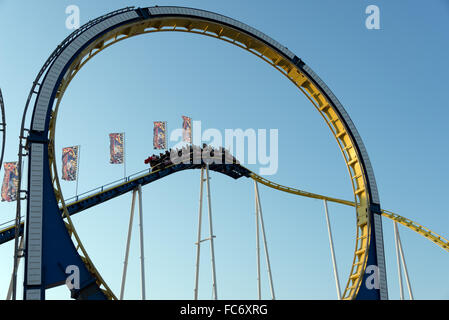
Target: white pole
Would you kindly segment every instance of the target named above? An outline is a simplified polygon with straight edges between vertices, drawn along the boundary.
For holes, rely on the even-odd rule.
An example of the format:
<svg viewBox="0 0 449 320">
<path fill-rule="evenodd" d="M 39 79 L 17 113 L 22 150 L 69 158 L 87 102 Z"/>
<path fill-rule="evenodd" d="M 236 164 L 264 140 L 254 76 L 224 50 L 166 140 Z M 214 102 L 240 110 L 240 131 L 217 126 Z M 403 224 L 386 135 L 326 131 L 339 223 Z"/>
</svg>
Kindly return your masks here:
<svg viewBox="0 0 449 320">
<path fill-rule="evenodd" d="M 212 267 L 212 276 L 213 286 L 214 300 L 217 300 L 217 294 L 216 275 L 215 263 L 214 246 L 214 238 L 212 224 L 212 216 L 211 203 L 210 184 L 209 179 L 210 181 L 209 172 L 209 166 L 207 163 L 206 168 L 206 183 L 207 187 L 208 203 L 209 223 L 210 239 L 210 243 Z"/>
<path fill-rule="evenodd" d="M 124 160 L 123 158 L 124 168 L 124 176 L 126 181 L 126 146 L 125 131 L 123 134 L 123 156 Z"/>
<path fill-rule="evenodd" d="M 259 227 L 259 215 L 258 202 L 256 194 L 255 193 L 255 198 L 256 226 L 256 240 L 257 260 L 257 271 L 258 291 L 258 299 L 261 300 L 261 275 L 260 256 L 260 247 L 259 232 L 260 234 Z"/>
<path fill-rule="evenodd" d="M 399 247 L 398 236 L 399 236 L 398 231 L 397 222 L 395 221 L 393 222 L 394 226 L 395 242 L 397 260 L 398 270 L 399 285 L 400 291 L 400 300 L 404 300 L 404 296 L 402 280 L 402 272 L 401 267 Z"/>
<path fill-rule="evenodd" d="M 80 145 L 78 145 L 77 152 L 77 164 L 76 181 L 76 198 L 78 195 L 78 185 L 79 177 L 80 161 Z"/>
<path fill-rule="evenodd" d="M 8 291 L 6 300 L 11 300 L 13 288 L 14 274 L 15 273 L 13 273 L 10 284 L 9 289 Z M 21 254 L 23 252 L 24 242 L 24 234 L 21 238 L 18 250 Z M 17 260 L 17 268 L 19 267 L 20 263 L 20 258 L 18 255 Z"/>
<path fill-rule="evenodd" d="M 197 245 L 196 267 L 195 287 L 194 292 L 194 300 L 198 300 L 198 290 L 199 276 L 200 256 L 201 234 L 202 218 L 202 214 L 203 192 L 204 172 L 204 168 L 201 168 L 201 172 L 200 191 L 199 210 L 198 227 L 198 236 L 196 245 Z"/>
<path fill-rule="evenodd" d="M 409 277 L 407 267 L 405 260 L 404 254 L 402 246 L 402 243 L 400 239 L 399 230 L 397 235 L 398 237 L 399 248 L 402 264 L 404 268 L 404 270 L 407 286 L 410 300 L 414 300 Z"/>
<path fill-rule="evenodd" d="M 135 200 L 137 191 L 135 188 L 133 191 L 130 218 L 129 224 L 127 241 L 125 255 L 124 266 L 122 280 L 120 296 L 120 300 L 123 300 L 124 294 L 124 290 L 125 286 L 127 269 L 129 253 L 131 237 L 133 224 L 133 220 L 135 204 Z"/>
<path fill-rule="evenodd" d="M 139 222 L 140 230 L 140 238 L 141 258 L 141 280 L 142 296 L 142 300 L 146 300 L 145 293 L 145 277 L 144 256 L 144 249 L 143 228 L 143 219 L 142 198 L 142 192 L 141 185 L 138 185 L 139 205 L 139 218 L 140 224 Z"/>
<path fill-rule="evenodd" d="M 324 200 L 325 213 L 328 231 L 329 241 L 330 244 L 331 254 L 333 266 L 334 275 L 336 283 L 337 296 L 340 301 L 341 298 L 341 291 L 339 281 L 337 266 L 335 257 L 333 241 L 330 222 L 329 218 L 327 202 L 328 201 Z"/>
<path fill-rule="evenodd" d="M 258 207 L 259 213 L 262 232 L 264 244 L 264 248 L 266 257 L 266 260 L 268 271 L 270 286 L 271 293 L 273 301 L 274 299 L 275 301 L 275 296 L 273 282 L 272 278 L 271 267 L 269 257 L 265 232 L 263 217 L 260 199 L 259 195 L 258 186 L 257 182 L 256 181 L 255 185 L 257 204 L 258 202 Z"/>
<path fill-rule="evenodd" d="M 20 192 L 18 189 L 18 196 L 16 200 L 18 204 L 17 205 L 17 209 L 15 222 L 14 253 L 14 261 L 12 277 L 10 285 L 10 292 L 7 294 L 11 297 L 12 294 L 12 300 L 16 300 L 17 282 L 17 274 L 19 266 L 20 260 L 20 256 L 23 255 L 23 244 L 22 242 L 25 236 L 26 232 L 24 230 L 20 245 L 18 242 L 20 225 L 21 218 L 20 211 Z M 21 165 L 19 161 L 17 163 L 20 168 L 20 177 L 23 177 L 24 163 L 25 160 L 23 160 Z"/>
<path fill-rule="evenodd" d="M 256 241 L 257 261 L 257 275 L 258 295 L 258 299 L 261 300 L 261 275 L 260 256 L 260 247 L 259 232 L 260 234 L 259 227 L 259 214 L 257 197 L 256 195 L 257 191 L 255 191 L 255 205 L 256 225 Z M 257 184 L 256 180 L 254 184 Z M 256 190 L 256 185 L 255 188 Z"/>
</svg>

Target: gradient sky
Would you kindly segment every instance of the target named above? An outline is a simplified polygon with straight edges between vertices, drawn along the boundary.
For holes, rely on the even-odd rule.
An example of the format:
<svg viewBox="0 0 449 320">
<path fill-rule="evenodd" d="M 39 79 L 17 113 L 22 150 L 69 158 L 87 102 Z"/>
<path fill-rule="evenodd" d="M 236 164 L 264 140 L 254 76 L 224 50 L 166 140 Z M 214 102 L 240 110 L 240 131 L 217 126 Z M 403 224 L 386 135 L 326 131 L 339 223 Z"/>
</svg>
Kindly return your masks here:
<svg viewBox="0 0 449 320">
<path fill-rule="evenodd" d="M 449 233 L 447 201 L 449 173 L 447 80 L 449 43 L 449 3 L 445 0 L 426 1 L 287 1 L 217 1 L 203 0 L 181 1 L 24 1 L 0 0 L 0 84 L 6 105 L 7 135 L 5 161 L 16 161 L 20 121 L 31 84 L 50 53 L 71 31 L 65 27 L 66 7 L 73 4 L 80 7 L 81 24 L 108 12 L 127 6 L 178 5 L 208 10 L 234 18 L 260 30 L 287 47 L 310 66 L 328 85 L 345 107 L 362 137 L 374 168 L 382 207 L 407 217 L 446 237 Z M 184 33 L 156 33 L 132 38 L 110 47 L 92 60 L 78 73 L 65 94 L 57 122 L 56 145 L 58 160 L 63 147 L 81 145 L 79 193 L 122 178 L 123 166 L 109 164 L 108 132 L 126 132 L 126 171 L 130 174 L 146 168 L 142 161 L 152 153 L 152 121 L 167 121 L 169 131 L 181 127 L 183 114 L 202 121 L 203 129 L 279 129 L 279 171 L 268 178 L 276 182 L 309 191 L 351 200 L 352 190 L 346 167 L 336 143 L 322 118 L 293 84 L 263 61 L 230 44 L 207 37 Z M 322 201 L 283 194 L 260 186 L 260 192 L 277 299 L 335 299 L 336 295 Z M 143 198 L 147 279 L 147 298 L 152 299 L 193 299 L 200 171 L 194 170 L 176 174 L 144 187 Z M 211 188 L 219 299 L 253 299 L 257 298 L 254 184 L 246 178 L 238 181 L 212 173 Z M 95 264 L 114 292 L 119 294 L 131 198 L 128 194 L 76 215 L 73 219 L 78 232 Z M 412 231 L 399 227 L 415 299 L 449 299 L 449 254 Z M 341 287 L 345 286 L 353 257 L 356 220 L 354 209 L 339 205 L 329 204 Z M 399 299 L 399 294 L 392 222 L 383 218 L 388 287 L 390 299 Z M 138 226 L 135 219 L 125 298 L 140 299 Z M 13 241 L 0 246 L 0 298 L 6 296 L 12 268 Z M 200 299 L 210 299 L 212 294 L 209 246 L 207 242 L 202 247 L 200 286 Z M 372 3 L 380 8 L 380 30 L 367 30 L 365 8 Z M 1 203 L 0 223 L 14 218 L 16 203 Z M 65 286 L 46 291 L 48 299 L 69 299 L 69 293 Z M 265 263 L 262 259 L 263 298 L 270 298 Z M 62 182 L 64 197 L 75 195 L 75 182 Z M 19 298 L 22 294 L 23 261 L 19 275 Z M 203 221 L 203 236 L 208 236 L 206 215 Z M 248 165 L 249 169 L 258 170 L 258 165 Z"/>
</svg>

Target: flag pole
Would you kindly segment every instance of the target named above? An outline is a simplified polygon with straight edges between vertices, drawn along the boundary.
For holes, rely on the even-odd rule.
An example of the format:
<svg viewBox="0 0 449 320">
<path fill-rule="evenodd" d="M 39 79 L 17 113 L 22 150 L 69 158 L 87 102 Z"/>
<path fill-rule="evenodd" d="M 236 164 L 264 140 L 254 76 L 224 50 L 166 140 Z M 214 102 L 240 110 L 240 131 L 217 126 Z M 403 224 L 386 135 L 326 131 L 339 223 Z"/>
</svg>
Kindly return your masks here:
<svg viewBox="0 0 449 320">
<path fill-rule="evenodd" d="M 76 197 L 78 197 L 78 185 L 79 177 L 80 161 L 80 145 L 78 145 L 77 156 L 77 163 L 76 180 Z"/>
<path fill-rule="evenodd" d="M 19 264 L 19 256 L 20 246 L 18 241 L 19 239 L 19 229 L 21 222 L 20 208 L 19 207 L 21 199 L 20 198 L 20 189 L 18 188 L 17 192 L 18 198 L 16 195 L 16 200 L 18 204 L 18 210 L 16 214 L 15 223 L 15 234 L 14 241 L 15 239 L 14 248 L 14 261 L 12 279 L 12 300 L 16 300 L 17 282 L 17 275 Z M 18 160 L 17 165 L 21 168 L 18 168 L 18 174 L 21 178 L 23 171 L 23 167 L 24 159 L 21 164 Z M 21 241 L 24 239 L 24 235 L 22 235 Z"/>
<path fill-rule="evenodd" d="M 126 151 L 125 136 L 125 132 L 123 132 L 123 156 L 124 172 L 124 176 L 126 182 Z"/>
<path fill-rule="evenodd" d="M 164 120 L 163 122 L 164 126 L 163 124 L 164 139 L 164 143 L 163 148 L 164 146 L 163 150 L 164 150 L 167 148 L 167 144 L 166 131 L 166 123 Z"/>
</svg>

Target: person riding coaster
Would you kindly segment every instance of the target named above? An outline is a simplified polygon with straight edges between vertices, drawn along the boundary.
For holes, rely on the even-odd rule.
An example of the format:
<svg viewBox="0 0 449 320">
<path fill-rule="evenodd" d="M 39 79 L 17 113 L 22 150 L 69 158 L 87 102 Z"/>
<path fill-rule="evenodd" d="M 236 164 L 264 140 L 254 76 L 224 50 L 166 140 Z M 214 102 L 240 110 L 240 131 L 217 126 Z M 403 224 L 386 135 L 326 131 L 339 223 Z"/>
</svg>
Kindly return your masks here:
<svg viewBox="0 0 449 320">
<path fill-rule="evenodd" d="M 205 144 L 201 147 L 194 145 L 185 146 L 180 150 L 176 149 L 176 150 L 169 149 L 164 153 L 160 153 L 159 156 L 154 154 L 143 161 L 145 164 L 149 164 L 153 172 L 155 168 L 156 169 L 162 169 L 173 164 L 170 156 L 177 155 L 179 161 L 174 162 L 181 163 L 185 163 L 186 158 L 190 159 L 190 163 L 204 164 L 209 163 L 218 163 L 213 159 L 217 160 L 220 159 L 222 164 L 241 164 L 234 156 L 232 156 L 228 150 L 222 147 L 216 150 L 211 146 Z M 203 158 L 203 153 L 204 151 L 207 155 L 206 159 Z M 190 153 L 186 154 L 187 150 Z"/>
</svg>

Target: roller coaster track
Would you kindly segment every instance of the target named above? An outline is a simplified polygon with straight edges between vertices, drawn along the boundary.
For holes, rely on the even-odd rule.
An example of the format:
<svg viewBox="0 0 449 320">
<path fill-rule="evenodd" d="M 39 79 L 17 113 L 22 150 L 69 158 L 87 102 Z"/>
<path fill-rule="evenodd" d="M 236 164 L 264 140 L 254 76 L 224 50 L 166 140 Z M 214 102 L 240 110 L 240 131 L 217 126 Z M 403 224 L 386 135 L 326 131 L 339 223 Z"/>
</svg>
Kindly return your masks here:
<svg viewBox="0 0 449 320">
<path fill-rule="evenodd" d="M 90 21 L 75 31 L 60 43 L 43 65 L 33 83 L 24 109 L 19 144 L 19 184 L 17 197 L 15 241 L 15 257 L 18 252 L 18 236 L 21 226 L 21 199 L 27 199 L 27 219 L 26 234 L 32 229 L 34 238 L 27 237 L 25 252 L 25 266 L 24 299 L 45 299 L 45 289 L 60 284 L 67 277 L 61 270 L 61 265 L 80 264 L 82 277 L 86 284 L 80 291 L 71 293 L 77 298 L 86 299 L 116 298 L 107 286 L 94 266 L 79 238 L 70 217 L 69 208 L 65 202 L 59 181 L 54 151 L 56 123 L 62 99 L 71 81 L 86 63 L 102 51 L 118 42 L 139 35 L 161 32 L 178 32 L 191 33 L 221 40 L 247 51 L 275 68 L 301 91 L 321 115 L 340 149 L 347 168 L 353 191 L 356 216 L 356 231 L 354 257 L 349 277 L 343 295 L 343 299 L 388 299 L 380 203 L 374 173 L 364 144 L 354 124 L 343 106 L 329 88 L 311 68 L 290 50 L 265 34 L 241 22 L 219 14 L 203 10 L 181 7 L 159 6 L 144 8 L 129 7 L 112 12 Z M 378 266 L 379 288 L 372 290 L 366 286 L 364 280 L 369 276 L 364 272 L 368 264 Z M 52 241 L 43 236 L 49 231 L 56 238 L 54 230 L 58 231 L 58 244 L 66 248 L 67 253 L 63 256 L 51 256 L 52 250 L 58 250 Z M 26 190 L 22 190 L 21 162 L 23 156 L 28 156 L 28 174 L 30 178 Z M 30 103 L 34 97 L 34 105 L 30 125 L 25 129 L 25 121 Z M 14 276 L 18 272 L 15 258 Z M 16 293 L 14 279 L 13 300 Z"/>
<path fill-rule="evenodd" d="M 144 170 L 120 180 L 111 183 L 94 189 L 78 196 L 67 199 L 66 204 L 69 214 L 73 215 L 134 190 L 139 184 L 143 186 L 172 174 L 189 169 L 201 169 L 201 164 L 182 164 L 172 165 L 165 168 L 153 171 L 149 170 Z M 349 206 L 355 207 L 355 203 L 351 201 L 340 199 L 309 192 L 294 188 L 281 185 L 260 176 L 239 164 L 211 164 L 208 169 L 236 179 L 243 177 L 250 178 L 270 188 L 283 192 L 292 194 L 303 197 L 324 200 Z M 422 236 L 433 242 L 444 250 L 449 252 L 449 240 L 421 225 L 409 219 L 387 210 L 382 210 L 382 216 L 391 219 L 416 232 Z M 14 239 L 14 224 L 0 230 L 0 245 Z M 23 230 L 23 222 L 20 231 L 22 236 Z"/>
<path fill-rule="evenodd" d="M 399 223 L 412 230 L 436 244 L 444 250 L 449 252 L 449 240 L 441 236 L 427 228 L 409 219 L 387 210 L 381 209 L 381 215 Z M 250 177 L 254 180 L 266 186 L 280 191 L 297 195 L 310 198 L 319 199 L 355 207 L 356 205 L 354 202 L 350 201 L 326 196 L 297 189 L 285 186 L 275 183 L 256 174 L 251 171 Z"/>
</svg>

